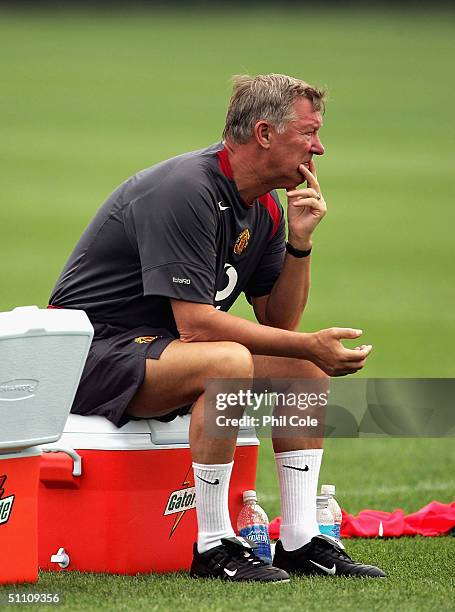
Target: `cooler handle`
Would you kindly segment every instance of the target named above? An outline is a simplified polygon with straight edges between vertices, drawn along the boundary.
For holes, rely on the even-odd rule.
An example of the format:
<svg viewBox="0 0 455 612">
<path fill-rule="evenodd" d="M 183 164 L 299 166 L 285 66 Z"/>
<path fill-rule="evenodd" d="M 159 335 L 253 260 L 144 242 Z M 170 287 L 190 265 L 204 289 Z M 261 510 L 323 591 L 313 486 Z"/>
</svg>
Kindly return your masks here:
<svg viewBox="0 0 455 612">
<path fill-rule="evenodd" d="M 82 472 L 82 457 L 73 449 L 69 449 L 55 446 L 55 447 L 42 448 L 42 452 L 62 452 L 70 456 L 73 460 L 73 466 L 72 475 L 76 477 L 77 476 L 81 476 Z"/>
</svg>

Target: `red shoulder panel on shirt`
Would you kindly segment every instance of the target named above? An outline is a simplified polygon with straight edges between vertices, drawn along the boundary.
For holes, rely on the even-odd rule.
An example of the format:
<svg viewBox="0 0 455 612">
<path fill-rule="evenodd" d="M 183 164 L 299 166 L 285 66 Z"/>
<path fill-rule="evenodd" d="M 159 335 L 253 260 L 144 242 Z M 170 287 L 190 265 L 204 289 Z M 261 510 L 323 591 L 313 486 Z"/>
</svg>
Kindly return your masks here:
<svg viewBox="0 0 455 612">
<path fill-rule="evenodd" d="M 280 222 L 281 218 L 281 214 L 280 209 L 277 203 L 271 194 L 268 193 L 261 197 L 257 199 L 267 210 L 272 218 L 273 226 L 272 230 L 270 234 L 269 239 L 273 238 L 278 229 Z"/>
<path fill-rule="evenodd" d="M 273 223 L 272 230 L 270 234 L 269 239 L 273 238 L 278 229 L 281 218 L 281 212 L 279 207 L 272 195 L 269 193 L 257 199 L 266 208 L 270 215 Z M 227 178 L 233 180 L 233 174 L 231 165 L 229 159 L 227 149 L 224 147 L 221 151 L 217 152 L 218 164 L 221 171 Z"/>
<path fill-rule="evenodd" d="M 226 148 L 225 147 L 217 153 L 219 167 L 222 173 L 228 178 L 233 180 L 233 174 L 228 155 Z"/>
</svg>

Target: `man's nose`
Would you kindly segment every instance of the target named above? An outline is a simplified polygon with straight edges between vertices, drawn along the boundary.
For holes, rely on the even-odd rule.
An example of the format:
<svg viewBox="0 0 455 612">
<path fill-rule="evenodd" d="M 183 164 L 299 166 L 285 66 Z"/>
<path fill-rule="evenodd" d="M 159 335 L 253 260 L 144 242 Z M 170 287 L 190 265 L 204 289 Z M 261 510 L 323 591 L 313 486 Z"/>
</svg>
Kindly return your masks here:
<svg viewBox="0 0 455 612">
<path fill-rule="evenodd" d="M 312 153 L 316 155 L 322 155 L 325 153 L 325 149 L 318 135 L 314 139 L 312 147 Z"/>
</svg>

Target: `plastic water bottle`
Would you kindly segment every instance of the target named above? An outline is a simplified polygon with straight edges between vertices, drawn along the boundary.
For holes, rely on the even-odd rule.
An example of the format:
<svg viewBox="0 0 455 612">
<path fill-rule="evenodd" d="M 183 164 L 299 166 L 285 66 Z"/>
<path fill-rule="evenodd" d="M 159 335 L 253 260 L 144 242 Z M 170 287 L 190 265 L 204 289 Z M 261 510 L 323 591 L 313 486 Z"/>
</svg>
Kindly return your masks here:
<svg viewBox="0 0 455 612">
<path fill-rule="evenodd" d="M 333 535 L 336 539 L 341 540 L 340 534 L 342 519 L 342 514 L 341 509 L 338 503 L 335 498 L 336 489 L 335 485 L 323 484 L 321 487 L 321 494 L 327 496 L 329 499 L 328 507 L 332 514 L 334 519 L 334 531 Z"/>
<path fill-rule="evenodd" d="M 259 557 L 264 561 L 271 564 L 272 560 L 270 540 L 268 527 L 269 523 L 267 515 L 257 502 L 257 496 L 255 490 L 248 490 L 243 493 L 243 498 L 244 504 L 239 514 L 237 521 L 237 528 L 240 536 L 247 538 L 258 545 L 254 552 Z"/>
<path fill-rule="evenodd" d="M 328 496 L 320 495 L 322 496 L 317 496 L 316 500 L 317 522 L 318 522 L 319 530 L 321 534 L 328 535 L 334 538 L 334 518 L 328 507 L 329 501 Z"/>
</svg>

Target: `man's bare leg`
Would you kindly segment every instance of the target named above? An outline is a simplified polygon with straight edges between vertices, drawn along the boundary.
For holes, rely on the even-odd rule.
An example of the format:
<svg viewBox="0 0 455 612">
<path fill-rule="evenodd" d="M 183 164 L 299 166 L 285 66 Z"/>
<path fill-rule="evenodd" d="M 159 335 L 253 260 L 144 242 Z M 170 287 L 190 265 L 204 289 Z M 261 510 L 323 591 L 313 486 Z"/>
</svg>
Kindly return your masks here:
<svg viewBox="0 0 455 612">
<path fill-rule="evenodd" d="M 326 385 L 322 384 L 322 387 L 328 390 L 330 379 L 322 370 L 312 363 L 308 361 L 289 358 L 262 356 L 255 355 L 253 358 L 254 364 L 254 374 L 255 378 L 299 379 L 326 381 Z M 273 438 L 273 447 L 276 453 L 289 451 L 315 448 L 318 449 L 323 448 L 323 438 L 315 437 L 298 436 L 296 431 L 296 436 L 291 437 Z M 286 386 L 282 389 L 286 392 Z"/>
<path fill-rule="evenodd" d="M 225 379 L 232 378 L 253 378 L 253 360 L 248 350 L 241 345 L 230 342 L 185 343 L 175 340 L 165 349 L 158 360 L 147 359 L 144 383 L 131 402 L 127 412 L 134 417 L 151 418 L 164 415 L 183 405 L 193 404 L 190 429 L 190 444 L 193 460 L 200 463 L 227 463 L 232 461 L 236 444 L 236 434 L 229 439 L 215 439 L 206 435 L 204 424 L 204 391 L 206 379 L 215 378 Z"/>
</svg>

